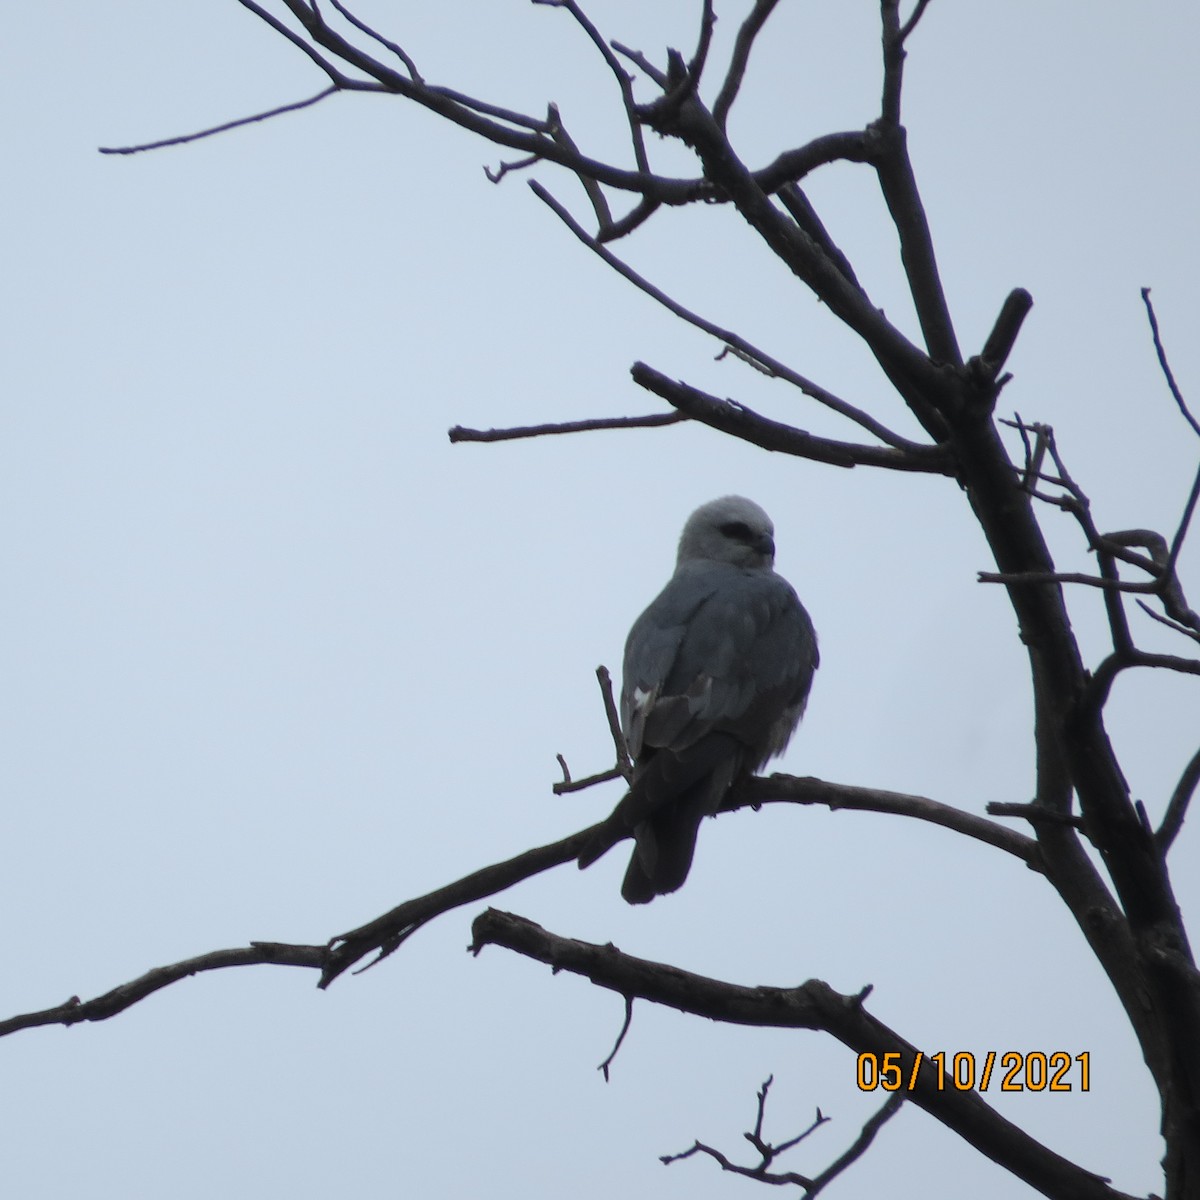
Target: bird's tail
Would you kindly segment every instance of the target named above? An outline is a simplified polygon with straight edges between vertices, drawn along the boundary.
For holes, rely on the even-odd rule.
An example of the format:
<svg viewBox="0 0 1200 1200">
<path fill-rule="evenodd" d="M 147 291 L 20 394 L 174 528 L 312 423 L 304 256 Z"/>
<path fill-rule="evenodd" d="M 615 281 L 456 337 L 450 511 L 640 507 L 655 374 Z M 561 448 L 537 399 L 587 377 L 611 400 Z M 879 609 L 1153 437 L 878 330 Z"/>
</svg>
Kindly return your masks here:
<svg viewBox="0 0 1200 1200">
<path fill-rule="evenodd" d="M 622 883 L 621 895 L 630 904 L 643 904 L 680 888 L 687 878 L 693 860 L 700 822 L 706 814 L 698 804 L 676 803 L 670 812 L 658 812 L 640 825 L 635 832 L 636 846 Z"/>
<path fill-rule="evenodd" d="M 622 886 L 622 895 L 630 904 L 640 904 L 680 888 L 690 871 L 701 819 L 716 812 L 743 765 L 744 747 L 728 734 L 712 734 L 680 752 L 661 750 L 640 763 L 630 790 L 611 815 L 597 827 L 578 857 L 580 868 L 588 866 L 619 841 L 633 834 L 637 844 Z"/>
</svg>

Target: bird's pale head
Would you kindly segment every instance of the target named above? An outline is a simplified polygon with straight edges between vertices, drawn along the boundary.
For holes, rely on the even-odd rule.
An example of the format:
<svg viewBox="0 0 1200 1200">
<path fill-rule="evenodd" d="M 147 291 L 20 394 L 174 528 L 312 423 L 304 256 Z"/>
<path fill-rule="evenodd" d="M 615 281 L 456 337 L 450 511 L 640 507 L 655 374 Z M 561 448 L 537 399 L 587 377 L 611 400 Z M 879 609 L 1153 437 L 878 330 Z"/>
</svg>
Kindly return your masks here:
<svg viewBox="0 0 1200 1200">
<path fill-rule="evenodd" d="M 679 543 L 677 565 L 695 561 L 715 561 L 746 568 L 760 568 L 773 566 L 775 552 L 773 523 L 761 507 L 749 499 L 739 496 L 726 496 L 706 503 L 693 512 L 684 526 Z"/>
</svg>

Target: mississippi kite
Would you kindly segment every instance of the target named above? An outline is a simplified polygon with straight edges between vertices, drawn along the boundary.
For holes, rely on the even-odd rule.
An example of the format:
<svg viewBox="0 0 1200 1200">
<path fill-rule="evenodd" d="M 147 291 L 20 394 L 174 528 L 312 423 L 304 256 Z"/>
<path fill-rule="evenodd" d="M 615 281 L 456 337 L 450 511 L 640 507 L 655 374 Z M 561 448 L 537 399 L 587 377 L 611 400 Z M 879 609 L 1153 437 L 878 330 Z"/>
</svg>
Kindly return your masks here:
<svg viewBox="0 0 1200 1200">
<path fill-rule="evenodd" d="M 622 725 L 634 764 L 630 790 L 599 833 L 580 853 L 579 866 L 586 867 L 631 830 L 637 843 L 621 889 L 624 900 L 636 905 L 680 888 L 691 866 L 700 820 L 717 811 L 731 789 L 785 748 L 803 713 L 818 659 L 817 640 L 809 617 L 790 584 L 774 571 L 773 524 L 758 504 L 739 496 L 727 496 L 702 505 L 688 518 L 679 541 L 676 570 L 665 588 L 634 623 L 625 646 L 621 708 Z"/>
</svg>

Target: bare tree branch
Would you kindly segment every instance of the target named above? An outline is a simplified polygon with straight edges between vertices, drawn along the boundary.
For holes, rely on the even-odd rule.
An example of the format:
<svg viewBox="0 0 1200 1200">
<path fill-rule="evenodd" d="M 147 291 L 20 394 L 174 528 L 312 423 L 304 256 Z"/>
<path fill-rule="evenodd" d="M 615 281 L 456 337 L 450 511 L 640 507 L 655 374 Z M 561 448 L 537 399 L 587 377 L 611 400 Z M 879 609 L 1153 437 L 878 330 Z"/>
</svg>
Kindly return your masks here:
<svg viewBox="0 0 1200 1200">
<path fill-rule="evenodd" d="M 418 79 L 403 75 L 345 39 L 301 0 L 281 0 L 316 44 L 376 82 L 370 83 L 341 74 L 303 39 L 251 0 L 238 1 L 301 49 L 328 74 L 337 86 L 348 90 L 392 92 L 420 104 L 453 123 L 498 144 L 557 163 L 576 174 L 624 190 L 637 192 L 667 203 L 686 203 L 695 192 L 695 181 L 672 180 L 636 170 L 624 170 L 574 152 L 543 132 L 544 121 L 480 101 L 448 88 L 433 87 Z"/>
<path fill-rule="evenodd" d="M 614 221 L 607 229 L 600 231 L 596 239 L 597 244 L 618 240 L 633 232 L 658 211 L 661 206 L 657 200 L 643 199 L 631 208 L 625 216 Z"/>
<path fill-rule="evenodd" d="M 897 1054 L 904 1080 L 912 1084 L 905 1096 L 971 1145 L 1047 1196 L 1071 1196 L 1077 1200 L 1133 1200 L 1112 1188 L 1101 1178 L 1051 1151 L 990 1108 L 978 1093 L 938 1087 L 933 1073 L 913 1069 L 919 1056 L 915 1047 L 864 1010 L 861 997 L 842 995 L 817 979 L 793 988 L 745 987 L 624 954 L 612 945 L 596 945 L 555 935 L 527 919 L 490 908 L 473 921 L 471 950 L 477 954 L 487 945 L 497 945 L 560 970 L 582 976 L 602 988 L 722 1022 L 759 1027 L 823 1030 L 858 1053 Z"/>
<path fill-rule="evenodd" d="M 774 205 L 749 169 L 742 163 L 724 133 L 695 98 L 677 108 L 653 106 L 643 110 L 644 118 L 661 134 L 678 138 L 693 148 L 700 158 L 708 180 L 731 200 L 739 212 L 787 267 L 828 306 L 831 312 L 861 337 L 886 374 L 935 441 L 941 441 L 946 433 L 944 409 L 954 404 L 955 382 L 893 326 L 857 285 L 852 284 L 813 238 Z"/>
<path fill-rule="evenodd" d="M 1164 578 L 1173 582 L 1177 588 L 1176 566 L 1181 549 L 1200 496 L 1200 468 L 1198 468 L 1179 524 L 1172 541 L 1168 558 L 1164 566 Z M 1200 622 L 1196 622 L 1195 613 L 1189 613 L 1192 623 L 1200 629 Z"/>
<path fill-rule="evenodd" d="M 1092 576 L 1077 572 L 1030 572 L 1013 574 L 979 571 L 976 576 L 979 582 L 1009 585 L 1076 584 L 1117 592 L 1152 594 L 1159 590 L 1157 582 L 1134 582 Z"/>
<path fill-rule="evenodd" d="M 1150 298 L 1150 288 L 1144 287 L 1140 291 L 1145 306 L 1152 333 L 1153 341 L 1160 366 L 1169 388 L 1182 414 L 1194 431 L 1200 437 L 1200 423 L 1190 411 L 1178 386 L 1168 362 L 1164 346 L 1161 339 L 1159 327 L 1154 308 Z"/>
<path fill-rule="evenodd" d="M 980 354 L 973 362 L 978 364 L 991 382 L 996 380 L 1013 349 L 1021 328 L 1033 305 L 1033 299 L 1029 292 L 1021 287 L 1010 292 L 1003 303 L 1001 310 Z"/>
<path fill-rule="evenodd" d="M 602 1074 L 606 1083 L 610 1081 L 610 1068 L 618 1053 L 631 1026 L 633 1011 L 633 998 L 626 998 L 625 1005 L 625 1014 L 622 1026 L 611 1052 L 598 1067 Z"/>
<path fill-rule="evenodd" d="M 890 791 L 831 783 L 810 777 L 796 777 L 777 773 L 748 780 L 741 792 L 731 799 L 729 810 L 749 804 L 790 803 L 822 805 L 831 810 L 867 811 L 903 816 L 938 825 L 998 848 L 1018 858 L 1035 871 L 1042 870 L 1037 844 L 1033 839 L 978 815 L 924 797 Z"/>
<path fill-rule="evenodd" d="M 636 163 L 639 170 L 648 174 L 650 170 L 640 121 L 637 115 L 631 76 L 624 70 L 615 54 L 596 27 L 574 0 L 532 0 L 536 4 L 566 9 L 596 47 L 614 75 L 620 90 L 628 124 Z"/>
<path fill-rule="evenodd" d="M 249 947 L 214 951 L 170 965 L 152 969 L 141 976 L 88 1001 L 72 997 L 63 1004 L 36 1012 L 22 1014 L 0 1021 L 0 1037 L 28 1028 L 54 1024 L 68 1026 L 82 1022 L 106 1020 L 169 985 L 202 972 L 240 966 L 265 965 L 297 966 L 321 969 L 327 958 L 326 946 L 254 942 Z"/>
<path fill-rule="evenodd" d="M 121 147 L 99 147 L 97 152 L 108 155 L 128 155 L 196 141 L 246 125 L 261 122 L 280 115 L 309 107 L 341 90 L 335 84 L 314 95 L 304 100 L 284 105 L 256 114 L 231 121 L 190 134 L 177 136 L 153 142 Z"/>
<path fill-rule="evenodd" d="M 726 77 L 713 106 L 713 116 L 722 130 L 726 126 L 728 115 L 740 89 L 753 45 L 760 31 L 777 4 L 779 0 L 755 0 L 753 8 L 739 28 Z"/>
<path fill-rule="evenodd" d="M 237 0 L 242 6 L 253 13 L 298 49 L 326 74 L 335 88 L 344 88 L 352 85 L 352 81 L 318 53 L 312 46 L 277 18 L 253 0 Z M 283 0 L 288 8 L 295 12 L 301 0 Z M 318 15 L 300 4 L 301 8 L 314 20 L 322 24 Z"/>
<path fill-rule="evenodd" d="M 989 802 L 985 808 L 990 815 L 1023 818 L 1033 823 L 1048 822 L 1070 827 L 1085 833 L 1085 823 L 1081 817 L 1061 810 L 1040 801 L 1027 804 L 999 802 Z"/>
<path fill-rule="evenodd" d="M 946 458 L 933 447 L 920 454 L 893 448 L 851 444 L 819 437 L 761 416 L 745 406 L 729 400 L 721 400 L 679 381 L 673 380 L 640 361 L 630 370 L 634 381 L 666 400 L 680 412 L 713 428 L 764 448 L 842 467 L 873 466 L 919 473 L 950 474 L 952 469 Z"/>
<path fill-rule="evenodd" d="M 359 928 L 337 936 L 324 945 L 291 944 L 255 940 L 249 947 L 216 951 L 155 969 L 88 1002 L 72 998 L 64 1004 L 0 1021 L 0 1036 L 36 1026 L 108 1019 L 171 983 L 204 971 L 250 965 L 305 966 L 320 971 L 322 989 L 364 957 L 377 954 L 370 966 L 394 952 L 407 938 L 430 921 L 458 907 L 488 898 L 537 874 L 575 860 L 584 846 L 612 833 L 609 818 L 562 839 L 476 871 L 448 885 L 409 900 Z M 726 802 L 723 812 L 766 803 L 824 804 L 830 808 L 893 813 L 937 824 L 1003 849 L 1039 870 L 1037 844 L 1019 834 L 984 819 L 925 798 L 774 774 L 770 778 L 754 779 Z M 612 845 L 629 835 L 625 829 L 612 836 Z"/>
<path fill-rule="evenodd" d="M 564 781 L 553 785 L 552 791 L 557 795 L 583 790 L 598 783 L 622 777 L 628 785 L 632 777 L 632 765 L 627 743 L 620 722 L 620 718 L 613 695 L 611 675 L 603 664 L 595 670 L 601 693 L 607 723 L 614 745 L 615 765 L 606 771 L 573 783 L 562 754 L 557 756 L 564 773 Z"/>
<path fill-rule="evenodd" d="M 880 1109 L 865 1122 L 858 1137 L 852 1145 L 824 1171 L 815 1178 L 807 1191 L 806 1200 L 811 1200 L 866 1152 L 884 1124 L 899 1112 L 905 1101 L 903 1091 L 897 1091 L 890 1096 Z"/>
<path fill-rule="evenodd" d="M 702 1152 L 715 1160 L 725 1171 L 760 1182 L 776 1185 L 798 1185 L 810 1196 L 813 1180 L 793 1172 L 780 1173 L 769 1170 L 775 1158 L 806 1139 L 829 1120 L 819 1109 L 812 1123 L 799 1134 L 776 1146 L 765 1141 L 762 1136 L 767 1096 L 774 1076 L 766 1080 L 757 1094 L 757 1111 L 754 1129 L 742 1135 L 760 1153 L 760 1162 L 752 1167 L 737 1165 L 721 1152 L 698 1141 L 689 1149 L 680 1153 L 661 1156 L 660 1160 L 665 1166 Z"/>
<path fill-rule="evenodd" d="M 385 37 L 363 21 L 348 9 L 338 0 L 331 0 L 333 7 L 352 25 L 390 51 L 403 63 L 415 83 L 421 84 L 425 82 L 414 61 L 403 48 L 393 41 Z"/>
<path fill-rule="evenodd" d="M 1195 629 L 1182 624 L 1154 611 L 1148 604 L 1141 600 L 1137 600 L 1136 603 L 1146 615 L 1174 631 L 1200 643 L 1200 633 Z"/>
<path fill-rule="evenodd" d="M 960 367 L 962 359 L 936 261 L 932 237 L 907 151 L 906 132 L 900 122 L 901 87 L 905 55 L 904 42 L 920 15 L 920 6 L 906 31 L 899 24 L 899 0 L 882 0 L 884 76 L 884 91 L 881 115 L 871 130 L 879 140 L 879 153 L 875 161 L 881 188 L 899 238 L 904 269 L 928 353 L 934 361 Z"/>
<path fill-rule="evenodd" d="M 448 432 L 450 443 L 469 442 L 494 442 L 572 433 L 615 429 L 648 428 L 677 424 L 689 419 L 683 412 L 672 412 L 633 417 L 601 418 L 498 429 L 480 430 L 459 426 L 452 427 Z"/>
<path fill-rule="evenodd" d="M 779 190 L 778 197 L 802 231 L 816 243 L 852 286 L 865 293 L 849 260 L 833 240 L 816 211 L 801 188 L 795 183 L 788 183 Z"/>
<path fill-rule="evenodd" d="M 913 12 L 909 19 L 899 31 L 899 41 L 903 44 L 915 29 L 930 1 L 931 0 L 918 0 Z"/>
<path fill-rule="evenodd" d="M 934 458 L 942 453 L 936 449 L 901 437 L 860 409 L 843 400 L 788 367 L 732 331 L 723 328 L 691 311 L 650 283 L 583 229 L 570 214 L 548 191 L 535 181 L 530 184 L 531 189 L 560 219 L 577 238 L 616 271 L 646 294 L 683 320 L 734 348 L 747 359 L 760 364 L 771 374 L 785 380 L 825 406 L 865 428 L 890 446 Z"/>
<path fill-rule="evenodd" d="M 1185 768 L 1168 804 L 1167 809 L 1160 827 L 1156 834 L 1156 839 L 1160 852 L 1165 856 L 1182 828 L 1189 804 L 1200 781 L 1200 750 L 1199 748 Z"/>
<path fill-rule="evenodd" d="M 610 44 L 613 50 L 618 54 L 628 59 L 661 88 L 665 90 L 668 84 L 667 74 L 651 63 L 643 53 L 614 40 Z"/>
<path fill-rule="evenodd" d="M 1162 1098 L 1168 1198 L 1184 1197 L 1200 1174 L 1200 982 L 1165 861 L 1200 781 L 1200 751 L 1187 763 L 1156 834 L 1131 795 L 1105 727 L 1105 707 L 1118 674 L 1134 666 L 1200 675 L 1200 660 L 1143 652 L 1134 645 L 1124 595 L 1154 595 L 1166 613 L 1153 618 L 1200 642 L 1200 617 L 1188 607 L 1176 569 L 1200 496 L 1199 470 L 1172 540 L 1145 529 L 1100 534 L 1087 495 L 1069 475 L 1049 428 L 1016 421 L 1025 457 L 1019 470 L 999 438 L 991 410 L 1009 376 L 1002 373 L 1032 301 L 1022 288 L 1011 292 L 981 353 L 964 365 L 900 120 L 906 45 L 929 2 L 917 0 L 903 22 L 900 0 L 880 0 L 884 62 L 879 118 L 866 130 L 817 137 L 754 171 L 735 152 L 726 129 L 757 37 L 777 2 L 757 0 L 740 28 L 712 112 L 698 94 L 716 22 L 712 0 L 703 0 L 698 42 L 690 62 L 670 49 L 665 73 L 638 52 L 605 42 L 576 0 L 534 0 L 568 10 L 616 78 L 636 166 L 632 170 L 589 157 L 573 140 L 552 104 L 544 120 L 424 80 L 408 53 L 332 0 L 344 23 L 396 58 L 404 71 L 377 59 L 327 23 L 316 0 L 280 0 L 303 35 L 252 0 L 238 0 L 327 74 L 331 86 L 312 98 L 194 134 L 104 153 L 126 153 L 186 142 L 311 105 L 340 89 L 399 95 L 519 156 L 489 173 L 490 179 L 549 162 L 577 176 L 596 215 L 597 235 L 588 235 L 539 184 L 533 188 L 580 240 L 639 288 L 757 369 L 779 376 L 880 439 L 882 446 L 864 446 L 816 437 L 635 363 L 633 379 L 671 404 L 675 413 L 488 431 L 451 429 L 450 440 L 490 441 L 605 428 L 646 427 L 690 418 L 761 447 L 843 467 L 867 465 L 950 476 L 961 486 L 989 543 L 996 569 L 979 579 L 1005 584 L 1028 654 L 1035 701 L 1036 797 L 1033 804 L 990 805 L 988 812 L 1029 819 L 1036 838 L 927 799 L 779 776 L 750 780 L 725 809 L 766 802 L 816 803 L 896 814 L 931 822 L 1003 849 L 1047 877 L 1075 918 L 1124 1006 Z M 684 309 L 603 248 L 668 205 L 729 202 L 781 261 L 871 352 L 935 445 L 909 442 L 729 332 Z M 817 980 L 794 989 L 745 989 L 555 936 L 525 921 L 489 910 L 475 924 L 475 949 L 490 941 L 583 975 L 626 997 L 626 1032 L 636 996 L 730 1022 L 824 1029 L 855 1049 L 899 1054 L 915 1071 L 911 1100 L 1037 1189 L 1082 1200 L 1111 1200 L 1120 1194 L 995 1116 L 976 1094 L 938 1094 L 915 1082 L 916 1050 L 863 1011 L 863 996 L 840 996 Z M 583 846 L 628 835 L 609 819 L 566 838 L 483 869 L 398 907 L 321 947 L 257 943 L 156 969 L 106 995 L 0 1021 L 0 1035 L 34 1025 L 102 1019 L 199 970 L 267 963 L 319 968 L 322 987 L 370 955 L 382 960 L 431 919 L 578 857 Z M 836 160 L 866 164 L 875 171 L 894 228 L 921 335 L 916 345 L 874 305 L 797 181 Z M 1086 670 L 1065 605 L 1064 583 L 1100 589 L 1114 649 L 1091 674 Z M 1034 499 L 1073 515 L 1098 561 L 1098 574 L 1058 572 L 1034 512 Z M 643 125 L 694 150 L 702 173 L 688 180 L 651 172 Z M 766 1169 L 781 1149 L 762 1140 L 765 1084 L 751 1141 L 764 1159 L 758 1168 L 741 1168 L 700 1142 L 694 1148 L 742 1175 L 819 1190 L 829 1179 L 778 1175 Z M 610 686 L 604 698 L 618 763 L 611 771 L 574 783 L 560 755 L 568 791 L 629 772 Z M 1142 290 L 1157 355 L 1174 400 L 1194 432 L 1200 432 L 1169 367 L 1148 289 Z M 646 105 L 635 104 L 632 79 L 617 55 L 639 67 L 664 93 Z M 629 192 L 633 205 L 614 221 L 605 187 Z M 1083 843 L 1084 835 L 1099 852 L 1112 883 L 1111 894 Z M 847 1162 L 861 1155 L 878 1125 L 868 1123 Z M 1121 579 L 1119 562 L 1147 573 L 1146 582 Z M 890 1102 L 872 1119 L 881 1124 L 895 1111 Z"/>
</svg>

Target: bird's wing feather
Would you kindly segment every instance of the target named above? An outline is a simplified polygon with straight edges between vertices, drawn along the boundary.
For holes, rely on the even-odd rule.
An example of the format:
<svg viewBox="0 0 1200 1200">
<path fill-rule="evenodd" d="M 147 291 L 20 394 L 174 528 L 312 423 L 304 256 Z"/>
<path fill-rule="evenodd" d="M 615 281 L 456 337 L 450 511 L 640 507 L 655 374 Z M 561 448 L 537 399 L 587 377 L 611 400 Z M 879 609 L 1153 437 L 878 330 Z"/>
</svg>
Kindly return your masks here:
<svg viewBox="0 0 1200 1200">
<path fill-rule="evenodd" d="M 631 750 L 636 756 L 644 746 L 680 752 L 713 730 L 734 735 L 763 760 L 782 749 L 800 715 L 817 661 L 815 638 L 808 618 L 789 584 L 774 572 L 743 569 L 713 562 L 699 562 L 683 567 L 636 622 L 626 644 L 622 713 Z"/>
</svg>

